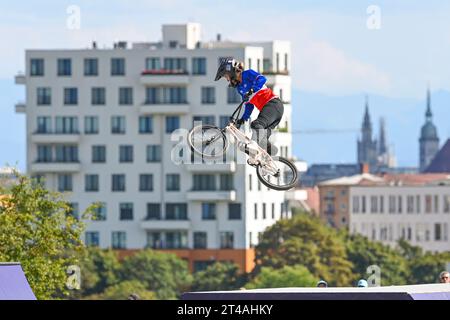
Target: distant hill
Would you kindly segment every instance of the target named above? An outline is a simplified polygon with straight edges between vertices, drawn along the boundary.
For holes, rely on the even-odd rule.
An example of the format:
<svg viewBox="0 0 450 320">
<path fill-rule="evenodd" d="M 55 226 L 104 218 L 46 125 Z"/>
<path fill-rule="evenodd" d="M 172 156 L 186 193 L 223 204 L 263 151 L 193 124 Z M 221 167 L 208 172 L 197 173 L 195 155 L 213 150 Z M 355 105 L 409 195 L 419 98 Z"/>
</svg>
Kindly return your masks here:
<svg viewBox="0 0 450 320">
<path fill-rule="evenodd" d="M 374 132 L 378 138 L 379 126 L 379 119 L 382 115 L 386 119 L 387 139 L 389 144 L 393 144 L 397 158 L 398 166 L 417 166 L 418 160 L 418 140 L 420 133 L 420 129 L 425 120 L 426 94 L 424 90 L 422 99 L 410 99 L 392 98 L 374 95 L 369 95 L 369 106 Z M 329 96 L 321 94 L 301 91 L 294 91 L 292 100 L 293 108 L 293 130 L 323 129 L 327 130 L 338 129 L 360 129 L 364 112 L 365 98 L 364 94 L 345 96 Z M 356 161 L 356 140 L 359 136 L 359 132 L 351 132 L 320 134 L 295 134 L 293 142 L 294 154 L 310 163 L 320 163 L 335 162 L 339 163 Z M 434 122 L 437 126 L 441 144 L 445 143 L 450 134 L 450 92 L 441 90 L 431 93 L 431 99 Z"/>
</svg>

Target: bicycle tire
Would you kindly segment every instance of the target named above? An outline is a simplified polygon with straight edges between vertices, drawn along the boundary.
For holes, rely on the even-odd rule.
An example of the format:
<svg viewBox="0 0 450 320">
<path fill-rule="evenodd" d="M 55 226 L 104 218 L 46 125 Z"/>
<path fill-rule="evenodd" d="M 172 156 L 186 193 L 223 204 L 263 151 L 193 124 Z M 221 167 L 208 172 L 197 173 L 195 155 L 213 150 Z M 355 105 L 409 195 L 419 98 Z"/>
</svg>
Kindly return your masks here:
<svg viewBox="0 0 450 320">
<path fill-rule="evenodd" d="M 209 158 L 216 158 L 220 157 L 225 153 L 229 146 L 229 142 L 226 136 L 223 131 L 223 130 L 216 126 L 212 125 L 199 125 L 194 127 L 193 127 L 188 134 L 187 140 L 188 140 L 189 145 L 194 152 L 204 157 Z M 223 146 L 221 149 L 220 153 L 219 153 L 212 155 L 204 153 L 202 150 L 198 150 L 197 146 L 193 140 L 194 133 L 198 131 L 203 132 L 207 130 L 215 130 L 220 136 L 220 138 L 223 142 Z"/>
<path fill-rule="evenodd" d="M 273 184 L 268 181 L 263 177 L 261 172 L 262 166 L 260 165 L 257 166 L 256 170 L 258 178 L 266 187 L 279 191 L 285 191 L 290 189 L 296 186 L 298 181 L 298 173 L 297 169 L 294 164 L 290 161 L 282 157 L 277 157 L 277 161 L 281 162 L 285 164 L 290 168 L 293 175 L 293 179 L 287 185 L 281 186 Z"/>
</svg>

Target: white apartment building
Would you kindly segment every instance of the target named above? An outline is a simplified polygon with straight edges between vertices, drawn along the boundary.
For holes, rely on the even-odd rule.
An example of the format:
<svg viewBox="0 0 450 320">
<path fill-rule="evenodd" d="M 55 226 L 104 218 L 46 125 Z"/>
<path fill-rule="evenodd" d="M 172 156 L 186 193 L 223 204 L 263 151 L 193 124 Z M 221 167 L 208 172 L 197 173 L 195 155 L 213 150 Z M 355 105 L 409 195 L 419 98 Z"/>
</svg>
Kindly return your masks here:
<svg viewBox="0 0 450 320">
<path fill-rule="evenodd" d="M 450 176 L 438 175 L 423 175 L 401 175 L 397 177 L 390 177 L 383 183 L 360 185 L 355 185 L 350 188 L 350 232 L 359 233 L 366 236 L 370 239 L 379 241 L 394 246 L 398 240 L 403 238 L 413 245 L 420 246 L 426 251 L 441 252 L 450 250 L 449 228 L 450 224 Z"/>
<path fill-rule="evenodd" d="M 280 126 L 284 130 L 274 134 L 282 156 L 292 157 L 291 112 L 290 43 L 281 41 L 263 43 L 201 42 L 201 25 L 190 23 L 183 25 L 163 25 L 163 41 L 154 43 L 134 43 L 130 46 L 123 42 L 116 43 L 111 49 L 99 49 L 95 44 L 91 49 L 68 50 L 26 50 L 25 73 L 16 76 L 16 83 L 26 85 L 26 102 L 16 104 L 16 112 L 26 114 L 27 142 L 27 172 L 33 176 L 43 177 L 48 188 L 66 192 L 76 215 L 95 202 L 101 202 L 103 206 L 98 213 L 99 219 L 88 224 L 85 240 L 87 244 L 118 249 L 139 249 L 147 247 L 171 251 L 188 260 L 192 269 L 200 269 L 215 260 L 233 260 L 248 272 L 253 266 L 253 248 L 261 232 L 279 219 L 290 216 L 284 192 L 269 190 L 259 183 L 254 168 L 235 160 L 221 165 L 189 164 L 175 164 L 170 156 L 175 142 L 171 140 L 171 134 L 178 129 L 191 129 L 194 119 L 223 126 L 240 101 L 240 97 L 223 81 L 213 82 L 220 57 L 232 57 L 245 62 L 245 67 L 262 72 L 268 79 L 268 84 L 284 102 L 285 114 Z M 251 119 L 258 116 L 256 108 Z"/>
</svg>

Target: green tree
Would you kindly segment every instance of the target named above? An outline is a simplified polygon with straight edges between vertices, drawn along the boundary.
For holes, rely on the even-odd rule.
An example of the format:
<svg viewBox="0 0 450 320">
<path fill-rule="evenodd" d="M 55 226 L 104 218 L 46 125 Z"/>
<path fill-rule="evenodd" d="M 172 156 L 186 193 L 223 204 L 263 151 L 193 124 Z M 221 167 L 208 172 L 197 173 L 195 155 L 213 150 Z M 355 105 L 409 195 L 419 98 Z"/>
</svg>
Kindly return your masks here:
<svg viewBox="0 0 450 320">
<path fill-rule="evenodd" d="M 127 300 L 130 294 L 137 294 L 140 300 L 152 300 L 156 299 L 155 293 L 147 290 L 146 285 L 137 280 L 132 280 L 130 281 L 123 281 L 107 288 L 104 292 L 85 297 L 84 299 L 89 300 Z"/>
<path fill-rule="evenodd" d="M 0 202 L 0 261 L 9 262 L 20 262 L 32 289 L 38 299 L 49 299 L 68 295 L 66 283 L 68 277 L 66 273 L 68 265 L 78 265 L 85 248 L 80 237 L 85 229 L 85 224 L 68 213 L 72 210 L 65 200 L 62 194 L 48 191 L 38 182 L 16 172 L 17 180 L 14 184 L 0 190 L 3 196 Z M 89 209 L 82 216 L 83 220 L 89 218 L 93 210 Z"/>
<path fill-rule="evenodd" d="M 446 265 L 450 262 L 450 252 L 435 253 L 429 252 L 425 252 L 419 247 L 413 246 L 406 241 L 402 240 L 398 242 L 398 248 L 407 261 L 409 271 L 407 277 L 409 284 L 425 284 L 438 282 L 439 273 L 446 269 Z"/>
<path fill-rule="evenodd" d="M 322 221 L 305 213 L 297 213 L 292 219 L 280 220 L 274 225 L 270 227 L 263 233 L 262 238 L 256 249 L 256 260 L 257 264 L 256 273 L 262 267 L 270 267 L 278 269 L 288 265 L 293 266 L 298 264 L 303 265 L 317 278 L 325 279 L 332 285 L 342 286 L 350 284 L 353 277 L 352 270 L 352 264 L 347 259 L 345 244 L 337 231 L 324 225 Z"/>
<path fill-rule="evenodd" d="M 228 262 L 217 262 L 207 267 L 206 270 L 198 272 L 194 274 L 194 279 L 191 290 L 196 291 L 209 291 L 232 290 L 237 289 L 242 286 L 244 280 L 242 275 L 239 274 L 239 268 L 236 264 Z"/>
<path fill-rule="evenodd" d="M 317 278 L 312 275 L 307 268 L 301 265 L 297 265 L 293 266 L 286 266 L 280 269 L 275 269 L 268 267 L 263 267 L 258 275 L 244 287 L 248 289 L 267 288 L 297 287 L 310 287 L 315 286 L 317 282 Z"/>
<path fill-rule="evenodd" d="M 399 250 L 390 247 L 381 243 L 382 242 L 371 241 L 367 238 L 361 235 L 350 235 L 347 233 L 344 235 L 346 244 L 348 259 L 352 262 L 353 268 L 352 270 L 355 275 L 352 282 L 355 282 L 359 279 L 368 277 L 367 270 L 369 266 L 375 265 L 380 268 L 381 276 L 381 285 L 385 286 L 394 285 L 406 285 L 409 271 L 407 261 Z"/>
<path fill-rule="evenodd" d="M 155 292 L 157 299 L 174 299 L 178 297 L 189 288 L 192 282 L 192 277 L 189 272 L 187 263 L 176 256 L 175 254 L 163 253 L 148 249 L 140 252 L 132 256 L 125 258 L 122 264 L 121 278 L 125 280 L 137 280 L 145 284 L 147 290 Z"/>
<path fill-rule="evenodd" d="M 95 247 L 89 247 L 86 251 L 86 253 L 80 262 L 81 280 L 81 290 L 71 292 L 71 298 L 79 298 L 84 296 L 102 293 L 106 288 L 117 284 L 121 281 L 120 276 L 121 265 L 116 252 L 110 249 L 105 250 Z"/>
</svg>

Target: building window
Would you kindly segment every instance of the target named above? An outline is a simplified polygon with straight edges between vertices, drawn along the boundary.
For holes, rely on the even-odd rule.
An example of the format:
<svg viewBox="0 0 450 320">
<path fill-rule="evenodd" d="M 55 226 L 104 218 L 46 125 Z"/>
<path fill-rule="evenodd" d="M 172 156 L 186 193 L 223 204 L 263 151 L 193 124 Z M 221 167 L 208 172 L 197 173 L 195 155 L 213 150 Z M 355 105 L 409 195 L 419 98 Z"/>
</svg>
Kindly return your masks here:
<svg viewBox="0 0 450 320">
<path fill-rule="evenodd" d="M 186 220 L 188 219 L 187 212 L 187 204 L 185 203 L 166 203 L 165 210 L 165 219 L 168 220 Z"/>
<path fill-rule="evenodd" d="M 194 116 L 193 119 L 193 125 L 215 125 L 215 116 L 211 115 L 204 115 L 202 116 Z"/>
<path fill-rule="evenodd" d="M 85 123 L 85 129 L 84 133 L 87 134 L 98 134 L 99 132 L 99 125 L 98 116 L 85 116 L 84 125 Z"/>
<path fill-rule="evenodd" d="M 213 260 L 207 260 L 203 261 L 201 260 L 197 260 L 193 262 L 193 269 L 194 273 L 195 273 L 199 272 L 204 271 L 210 266 L 214 264 L 216 262 Z"/>
<path fill-rule="evenodd" d="M 167 174 L 166 177 L 166 191 L 180 191 L 180 175 L 178 174 Z"/>
<path fill-rule="evenodd" d="M 263 203 L 262 206 L 262 216 L 264 220 L 267 218 L 266 211 L 266 203 Z"/>
<path fill-rule="evenodd" d="M 63 117 L 57 116 L 55 120 L 56 128 L 56 133 L 61 134 L 77 134 L 79 133 L 78 128 L 78 118 L 76 117 Z"/>
<path fill-rule="evenodd" d="M 155 249 L 159 249 L 163 248 L 162 237 L 162 233 L 160 232 L 147 232 L 147 243 L 146 247 L 149 248 Z"/>
<path fill-rule="evenodd" d="M 446 213 L 450 213 L 450 196 L 448 195 L 444 195 L 443 198 L 443 212 Z"/>
<path fill-rule="evenodd" d="M 122 231 L 115 231 L 113 232 L 112 233 L 112 248 L 115 249 L 126 249 L 126 233 Z"/>
<path fill-rule="evenodd" d="M 201 90 L 201 100 L 202 104 L 215 104 L 215 87 L 202 87 Z"/>
<path fill-rule="evenodd" d="M 284 71 L 287 72 L 288 72 L 288 55 L 286 52 L 284 55 Z"/>
<path fill-rule="evenodd" d="M 106 103 L 106 89 L 102 87 L 95 87 L 91 88 L 91 104 L 94 105 L 105 105 Z"/>
<path fill-rule="evenodd" d="M 100 243 L 99 240 L 99 232 L 95 231 L 89 231 L 85 233 L 85 245 L 89 247 L 98 247 Z"/>
<path fill-rule="evenodd" d="M 59 174 L 58 177 L 58 191 L 60 192 L 73 191 L 72 176 L 73 175 L 67 174 Z"/>
<path fill-rule="evenodd" d="M 403 211 L 403 203 L 402 199 L 403 200 L 401 196 L 398 196 L 398 213 L 402 213 Z"/>
<path fill-rule="evenodd" d="M 161 69 L 160 58 L 156 58 L 152 57 L 154 58 L 147 58 L 146 61 L 146 70 L 151 71 L 157 71 Z"/>
<path fill-rule="evenodd" d="M 44 105 L 50 105 L 51 103 L 51 88 L 45 87 L 38 87 L 37 90 L 37 105 L 41 106 Z"/>
<path fill-rule="evenodd" d="M 167 249 L 182 249 L 187 248 L 187 232 L 183 232 L 177 231 L 175 232 L 166 232 L 166 236 L 165 247 Z"/>
<path fill-rule="evenodd" d="M 112 177 L 112 191 L 115 192 L 121 192 L 125 191 L 125 175 L 123 174 L 113 174 Z"/>
<path fill-rule="evenodd" d="M 216 179 L 215 175 L 211 174 L 194 174 L 193 177 L 193 190 L 196 191 L 215 191 L 216 189 Z"/>
<path fill-rule="evenodd" d="M 252 180 L 252 175 L 250 174 L 249 173 L 248 178 L 249 191 L 252 191 L 252 182 L 253 178 Z"/>
<path fill-rule="evenodd" d="M 57 75 L 60 76 L 71 76 L 71 59 L 58 59 L 57 62 Z"/>
<path fill-rule="evenodd" d="M 151 116 L 140 116 L 139 119 L 139 133 L 142 134 L 151 134 L 153 131 L 153 117 Z"/>
<path fill-rule="evenodd" d="M 359 206 L 359 196 L 354 196 L 352 197 L 353 203 L 353 213 L 357 214 L 357 212 L 358 214 L 360 209 Z"/>
<path fill-rule="evenodd" d="M 280 70 L 280 54 L 278 53 L 276 53 L 276 72 L 279 72 Z"/>
<path fill-rule="evenodd" d="M 187 104 L 187 91 L 185 87 L 166 87 L 162 88 L 154 87 L 147 87 L 146 90 L 146 97 L 145 104 Z"/>
<path fill-rule="evenodd" d="M 257 220 L 258 218 L 258 206 L 256 202 L 254 205 L 254 219 Z"/>
<path fill-rule="evenodd" d="M 378 211 L 378 197 L 376 196 L 371 196 L 371 213 L 377 213 Z"/>
<path fill-rule="evenodd" d="M 425 198 L 425 212 L 427 213 L 431 213 L 432 211 L 432 196 L 430 195 L 426 195 Z"/>
<path fill-rule="evenodd" d="M 234 236 L 233 232 L 220 232 L 220 248 L 223 249 L 233 249 L 234 247 Z"/>
<path fill-rule="evenodd" d="M 229 203 L 228 206 L 228 219 L 231 220 L 240 220 L 241 218 L 241 204 L 239 203 Z"/>
<path fill-rule="evenodd" d="M 206 70 L 206 58 L 192 58 L 192 74 L 195 75 L 206 75 L 207 71 Z"/>
<path fill-rule="evenodd" d="M 159 145 L 148 145 L 147 148 L 147 162 L 160 162 L 161 160 L 161 146 Z"/>
<path fill-rule="evenodd" d="M 125 117 L 123 116 L 112 116 L 111 119 L 111 133 L 114 134 L 125 134 Z"/>
<path fill-rule="evenodd" d="M 96 145 L 92 146 L 92 162 L 95 163 L 105 163 L 106 161 L 106 146 L 102 145 Z"/>
<path fill-rule="evenodd" d="M 242 98 L 241 97 L 236 89 L 237 88 L 227 87 L 227 103 L 230 104 L 235 104 L 240 103 Z"/>
<path fill-rule="evenodd" d="M 434 227 L 434 236 L 435 234 L 434 240 L 437 241 L 441 241 L 442 239 L 442 225 L 440 224 L 435 224 Z"/>
<path fill-rule="evenodd" d="M 52 146 L 50 145 L 38 145 L 37 148 L 37 158 L 36 162 L 41 163 L 48 163 L 53 161 L 52 150 Z"/>
<path fill-rule="evenodd" d="M 393 214 L 394 213 L 396 212 L 396 197 L 394 196 L 389 196 L 389 213 Z"/>
<path fill-rule="evenodd" d="M 87 76 L 98 76 L 98 59 L 94 58 L 85 58 L 84 61 L 84 75 Z"/>
<path fill-rule="evenodd" d="M 366 198 L 367 197 L 363 196 L 361 198 L 362 202 L 361 203 L 361 209 L 363 210 L 361 210 L 363 214 L 366 213 Z"/>
<path fill-rule="evenodd" d="M 202 220 L 215 220 L 216 218 L 216 204 L 214 203 L 202 203 Z"/>
<path fill-rule="evenodd" d="M 120 211 L 120 219 L 121 221 L 128 220 L 133 220 L 133 203 L 120 203 L 119 207 Z"/>
<path fill-rule="evenodd" d="M 78 103 L 78 90 L 79 89 L 71 87 L 73 88 L 64 88 L 64 105 L 77 105 Z"/>
<path fill-rule="evenodd" d="M 263 59 L 263 72 L 268 72 L 272 71 L 272 67 L 270 59 Z"/>
<path fill-rule="evenodd" d="M 30 76 L 44 76 L 44 59 L 30 59 Z"/>
<path fill-rule="evenodd" d="M 223 191 L 227 191 L 234 190 L 233 175 L 231 174 L 220 174 L 220 190 Z"/>
<path fill-rule="evenodd" d="M 410 214 L 414 212 L 414 196 L 407 196 L 407 213 Z"/>
<path fill-rule="evenodd" d="M 107 210 L 106 203 L 100 203 L 99 206 L 94 209 L 94 214 L 95 220 L 100 221 L 105 221 L 107 218 Z"/>
<path fill-rule="evenodd" d="M 51 117 L 47 116 L 38 116 L 37 119 L 37 128 L 36 133 L 43 134 L 47 134 L 52 132 L 51 125 Z"/>
<path fill-rule="evenodd" d="M 206 249 L 207 247 L 207 233 L 205 232 L 194 232 L 193 239 L 194 237 L 194 249 Z"/>
<path fill-rule="evenodd" d="M 187 59 L 185 58 L 164 58 L 164 69 L 170 71 L 182 73 L 187 73 Z"/>
<path fill-rule="evenodd" d="M 86 174 L 85 177 L 85 191 L 88 192 L 95 192 L 99 191 L 99 175 L 97 174 Z"/>
<path fill-rule="evenodd" d="M 142 191 L 153 191 L 153 175 L 151 174 L 140 174 L 139 183 L 139 190 Z"/>
<path fill-rule="evenodd" d="M 67 163 L 78 162 L 78 146 L 57 145 L 56 144 L 55 151 L 55 160 L 56 162 Z"/>
<path fill-rule="evenodd" d="M 74 202 L 68 202 L 67 204 L 68 206 L 67 215 L 73 217 L 75 219 L 79 219 L 79 208 L 78 203 Z"/>
<path fill-rule="evenodd" d="M 111 61 L 111 76 L 124 76 L 125 74 L 125 59 L 123 58 L 112 58 Z"/>
<path fill-rule="evenodd" d="M 129 145 L 123 145 L 119 146 L 119 162 L 122 163 L 128 163 L 133 162 L 133 146 Z"/>
<path fill-rule="evenodd" d="M 176 130 L 180 128 L 180 120 L 179 116 L 166 116 L 166 133 L 171 133 Z"/>
<path fill-rule="evenodd" d="M 272 203 L 271 205 L 272 219 L 275 219 L 275 203 Z"/>
<path fill-rule="evenodd" d="M 131 87 L 122 87 L 120 88 L 119 89 L 119 105 L 132 105 L 133 103 L 133 88 Z"/>
<path fill-rule="evenodd" d="M 379 203 L 380 209 L 379 211 L 382 215 L 384 212 L 384 196 L 380 196 L 379 199 Z"/>
<path fill-rule="evenodd" d="M 434 213 L 438 213 L 439 211 L 439 197 L 440 196 L 436 195 L 434 197 Z"/>
<path fill-rule="evenodd" d="M 147 213 L 146 220 L 161 220 L 161 204 L 159 203 L 147 203 Z"/>
<path fill-rule="evenodd" d="M 421 212 L 421 196 L 417 195 L 416 198 L 416 210 L 417 214 L 420 214 Z"/>
</svg>

